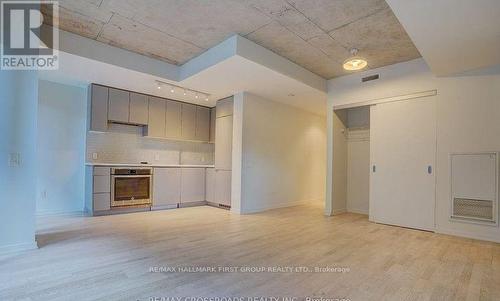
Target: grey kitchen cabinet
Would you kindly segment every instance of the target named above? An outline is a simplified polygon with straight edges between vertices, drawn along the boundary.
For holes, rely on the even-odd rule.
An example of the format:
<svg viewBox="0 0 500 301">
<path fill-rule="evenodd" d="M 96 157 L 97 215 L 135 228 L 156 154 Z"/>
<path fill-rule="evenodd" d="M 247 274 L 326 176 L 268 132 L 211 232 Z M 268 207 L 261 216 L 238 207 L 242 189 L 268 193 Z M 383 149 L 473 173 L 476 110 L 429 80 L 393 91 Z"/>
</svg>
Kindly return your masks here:
<svg viewBox="0 0 500 301">
<path fill-rule="evenodd" d="M 175 205 L 181 202 L 181 168 L 154 168 L 153 185 L 153 207 L 159 207 L 171 205 Z"/>
<path fill-rule="evenodd" d="M 182 103 L 182 119 L 181 121 L 182 123 L 181 130 L 182 128 L 182 139 L 187 140 L 196 140 L 196 114 L 197 108 L 195 105 Z"/>
<path fill-rule="evenodd" d="M 134 93 L 130 93 L 129 116 L 129 123 L 139 125 L 148 125 L 148 110 L 149 112 L 148 103 L 148 96 L 142 94 Z"/>
<path fill-rule="evenodd" d="M 91 85 L 90 90 L 90 130 L 95 131 L 107 131 L 108 127 L 108 88 L 103 86 L 95 85 Z"/>
<path fill-rule="evenodd" d="M 203 141 L 207 141 L 207 143 L 210 139 L 210 108 L 200 106 L 196 106 L 196 121 L 195 136 L 196 140 Z"/>
<path fill-rule="evenodd" d="M 205 168 L 181 168 L 181 203 L 198 202 L 205 201 Z"/>
<path fill-rule="evenodd" d="M 229 116 L 221 117 L 216 119 L 216 128 L 215 132 L 216 137 L 215 150 L 215 168 L 225 170 L 231 170 L 232 166 L 232 145 L 233 123 L 233 115 L 227 115 Z"/>
<path fill-rule="evenodd" d="M 94 175 L 93 180 L 93 193 L 110 193 L 110 176 L 108 175 Z"/>
<path fill-rule="evenodd" d="M 166 102 L 166 137 L 173 139 L 182 139 L 181 138 L 182 103 L 174 101 L 168 100 Z"/>
<path fill-rule="evenodd" d="M 148 125 L 146 129 L 146 135 L 149 137 L 154 137 L 161 138 L 165 137 L 166 131 L 166 101 L 160 98 L 156 97 L 150 97 L 149 100 Z"/>
<path fill-rule="evenodd" d="M 206 190 L 205 193 L 205 199 L 206 201 L 211 203 L 215 203 L 215 169 L 213 168 L 206 168 L 205 183 Z"/>
<path fill-rule="evenodd" d="M 216 113 L 216 108 L 214 107 L 210 109 L 210 142 L 215 142 L 215 131 Z"/>
<path fill-rule="evenodd" d="M 110 193 L 94 193 L 93 196 L 93 210 L 96 211 L 110 210 Z"/>
<path fill-rule="evenodd" d="M 215 203 L 222 204 L 227 206 L 231 206 L 231 170 L 215 170 L 215 193 L 214 199 L 215 197 Z"/>
<path fill-rule="evenodd" d="M 233 115 L 233 98 L 232 96 L 218 101 L 216 106 L 217 108 L 216 112 L 216 116 L 217 118 Z"/>
<path fill-rule="evenodd" d="M 108 120 L 111 121 L 125 123 L 129 122 L 130 93 L 126 91 L 111 88 L 109 89 Z"/>
</svg>

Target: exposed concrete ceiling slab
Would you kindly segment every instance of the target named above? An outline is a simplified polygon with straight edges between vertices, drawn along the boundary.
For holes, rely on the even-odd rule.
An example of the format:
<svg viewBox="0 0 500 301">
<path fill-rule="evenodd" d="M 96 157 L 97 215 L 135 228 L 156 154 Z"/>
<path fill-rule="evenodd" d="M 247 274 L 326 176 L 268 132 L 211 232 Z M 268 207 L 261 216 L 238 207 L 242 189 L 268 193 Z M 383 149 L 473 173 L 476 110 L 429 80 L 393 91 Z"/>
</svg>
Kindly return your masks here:
<svg viewBox="0 0 500 301">
<path fill-rule="evenodd" d="M 298 10 L 306 15 L 323 30 L 327 32 L 331 31 L 368 16 L 382 9 L 389 8 L 384 0 L 287 0 Z"/>
<path fill-rule="evenodd" d="M 370 67 L 381 66 L 412 59 L 420 55 L 390 10 L 384 0 L 214 0 L 207 1 L 191 0 L 178 1 L 169 0 L 62 0 L 59 25 L 61 29 L 168 62 L 181 65 L 233 35 L 237 34 L 248 38 L 326 79 L 347 74 L 341 67 L 343 61 L 349 57 L 349 47 L 355 47 L 368 57 Z"/>
<path fill-rule="evenodd" d="M 183 62 L 201 52 L 203 49 L 153 28 L 134 22 L 127 18 L 115 14 L 108 23 L 104 25 L 100 34 L 97 40 L 117 47 L 124 48 L 153 57 L 160 58 L 174 64 L 178 64 Z M 169 53 L 169 59 L 161 57 L 165 53 Z M 130 39 L 132 34 L 136 38 Z"/>
<path fill-rule="evenodd" d="M 330 32 L 330 34 L 335 40 L 341 42 L 347 49 L 356 48 L 360 49 L 359 55 L 366 58 L 369 64 L 370 68 L 377 68 L 383 66 L 421 57 L 419 53 L 391 10 L 388 8 L 379 11 L 364 18 L 357 20 Z"/>
</svg>

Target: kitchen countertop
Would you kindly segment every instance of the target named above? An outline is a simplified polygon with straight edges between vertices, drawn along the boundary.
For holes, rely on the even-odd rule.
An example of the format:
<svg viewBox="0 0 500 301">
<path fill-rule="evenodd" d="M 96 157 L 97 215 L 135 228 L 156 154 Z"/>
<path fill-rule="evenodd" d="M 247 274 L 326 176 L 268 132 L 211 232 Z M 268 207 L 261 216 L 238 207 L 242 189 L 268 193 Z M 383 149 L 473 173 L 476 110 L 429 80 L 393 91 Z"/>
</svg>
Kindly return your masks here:
<svg viewBox="0 0 500 301">
<path fill-rule="evenodd" d="M 150 164 L 128 163 L 108 163 L 92 162 L 88 162 L 84 165 L 91 166 L 108 166 L 113 167 L 111 166 L 128 167 L 175 167 L 196 168 L 214 168 L 214 165 L 190 165 L 182 164 L 184 165 L 178 164 Z"/>
</svg>

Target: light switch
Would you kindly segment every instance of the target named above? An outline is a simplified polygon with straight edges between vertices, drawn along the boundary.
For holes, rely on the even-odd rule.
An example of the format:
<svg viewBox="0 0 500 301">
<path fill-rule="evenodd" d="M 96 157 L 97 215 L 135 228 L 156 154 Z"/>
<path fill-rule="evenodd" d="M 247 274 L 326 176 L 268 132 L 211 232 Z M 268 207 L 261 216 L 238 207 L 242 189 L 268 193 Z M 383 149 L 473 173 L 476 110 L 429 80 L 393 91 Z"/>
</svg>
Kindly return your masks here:
<svg viewBox="0 0 500 301">
<path fill-rule="evenodd" d="M 92 159 L 96 160 L 97 158 L 98 160 L 98 153 L 92 153 Z"/>
<path fill-rule="evenodd" d="M 20 153 L 11 153 L 9 154 L 8 163 L 9 167 L 19 167 L 20 165 Z"/>
<path fill-rule="evenodd" d="M 160 155 L 159 154 L 155 154 L 154 156 L 154 160 L 157 161 L 161 160 L 160 159 Z"/>
</svg>

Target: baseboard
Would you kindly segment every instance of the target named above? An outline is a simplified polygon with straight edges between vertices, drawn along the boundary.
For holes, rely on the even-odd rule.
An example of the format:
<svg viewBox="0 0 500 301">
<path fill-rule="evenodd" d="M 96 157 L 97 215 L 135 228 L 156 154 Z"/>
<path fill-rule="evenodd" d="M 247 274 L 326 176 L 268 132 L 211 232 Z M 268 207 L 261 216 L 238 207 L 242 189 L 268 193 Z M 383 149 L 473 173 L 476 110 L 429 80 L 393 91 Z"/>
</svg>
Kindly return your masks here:
<svg viewBox="0 0 500 301">
<path fill-rule="evenodd" d="M 473 233 L 465 231 L 460 231 L 448 229 L 436 228 L 435 231 L 436 233 L 454 236 L 466 238 L 471 239 L 487 241 L 491 242 L 500 243 L 500 237 L 494 237 L 486 236 L 475 233 Z"/>
<path fill-rule="evenodd" d="M 347 212 L 348 211 L 344 208 L 342 209 L 333 209 L 333 214 L 331 215 L 339 215 Z"/>
<path fill-rule="evenodd" d="M 83 216 L 86 214 L 86 210 L 84 209 L 85 210 L 75 211 L 48 211 L 36 212 L 36 216 L 38 217 L 53 216 Z"/>
<path fill-rule="evenodd" d="M 33 242 L 17 244 L 9 245 L 0 247 L 0 255 L 4 255 L 8 254 L 21 252 L 36 249 L 38 249 L 38 246 L 35 240 Z"/>
<path fill-rule="evenodd" d="M 306 200 L 291 202 L 286 202 L 274 204 L 267 206 L 248 208 L 243 208 L 240 210 L 240 214 L 249 214 L 261 212 L 269 210 L 282 208 L 298 206 L 307 204 L 319 201 L 316 199 L 312 199 L 314 200 Z"/>
<path fill-rule="evenodd" d="M 360 214 L 364 215 L 368 215 L 369 213 L 362 210 L 350 208 L 349 209 L 348 207 L 347 212 L 352 213 Z"/>
</svg>

